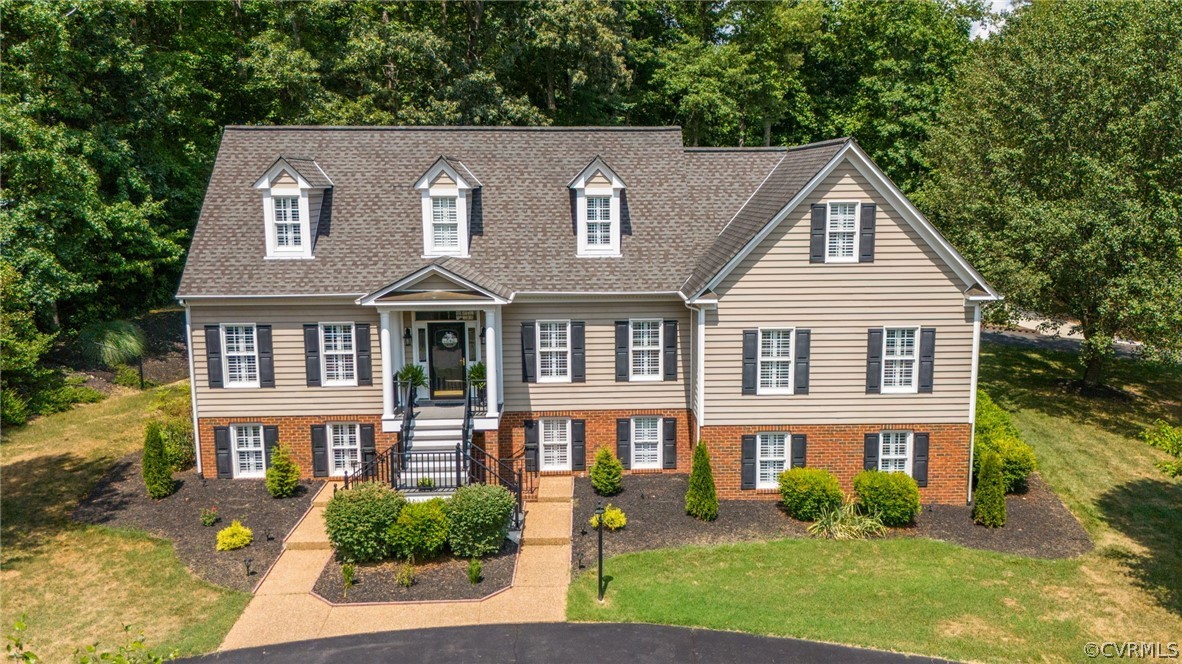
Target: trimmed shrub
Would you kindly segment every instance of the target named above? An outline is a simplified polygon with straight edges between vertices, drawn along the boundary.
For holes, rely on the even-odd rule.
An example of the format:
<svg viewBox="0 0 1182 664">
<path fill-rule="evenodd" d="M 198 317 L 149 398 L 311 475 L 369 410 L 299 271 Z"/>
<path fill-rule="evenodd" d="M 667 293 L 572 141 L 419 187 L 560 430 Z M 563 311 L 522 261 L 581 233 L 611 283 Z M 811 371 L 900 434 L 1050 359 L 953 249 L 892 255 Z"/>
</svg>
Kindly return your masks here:
<svg viewBox="0 0 1182 664">
<path fill-rule="evenodd" d="M 842 540 L 865 539 L 871 537 L 880 537 L 886 534 L 886 530 L 880 518 L 875 514 L 865 514 L 860 511 L 856 503 L 847 501 L 836 506 L 823 508 L 815 522 L 809 525 L 808 530 L 809 534 L 815 537 Z"/>
<path fill-rule="evenodd" d="M 1004 477 L 1001 459 L 991 451 L 986 451 L 982 463 L 981 474 L 974 497 L 973 518 L 976 523 L 989 527 L 999 527 L 1004 526 L 1007 516 L 1006 510 Z"/>
<path fill-rule="evenodd" d="M 622 478 L 623 468 L 622 464 L 610 447 L 604 446 L 597 451 L 592 467 L 589 472 L 590 478 L 595 492 L 604 496 L 610 496 L 618 494 L 622 489 Z"/>
<path fill-rule="evenodd" d="M 364 562 L 380 560 L 389 556 L 388 532 L 407 503 L 405 498 L 387 485 L 375 482 L 365 482 L 353 488 L 336 492 L 325 507 L 324 516 L 327 534 L 339 558 L 345 562 Z"/>
<path fill-rule="evenodd" d="M 450 522 L 448 544 L 455 555 L 469 558 L 490 555 L 499 551 L 506 537 L 516 506 L 516 498 L 502 486 L 479 484 L 471 484 L 459 488 L 446 504 L 446 512 Z"/>
<path fill-rule="evenodd" d="M 991 452 L 997 455 L 1001 466 L 1006 493 L 1022 493 L 1027 489 L 1028 479 L 1037 467 L 1036 458 L 1032 447 L 1017 437 L 1009 434 L 997 434 L 991 438 L 987 438 L 977 441 L 973 462 L 974 477 L 979 484 L 982 459 L 986 452 Z"/>
<path fill-rule="evenodd" d="M 903 473 L 868 470 L 860 473 L 853 480 L 854 491 L 864 513 L 877 515 L 885 526 L 904 526 L 910 524 L 920 512 L 920 497 L 918 487 L 914 479 Z"/>
<path fill-rule="evenodd" d="M 160 499 L 170 496 L 175 490 L 175 483 L 172 476 L 172 469 L 165 458 L 163 438 L 159 422 L 148 422 L 145 432 L 145 438 L 142 462 L 142 476 L 148 495 L 154 499 Z"/>
<path fill-rule="evenodd" d="M 605 508 L 604 514 L 602 515 L 603 527 L 609 531 L 616 531 L 624 528 L 627 523 L 626 514 L 619 508 L 615 507 L 609 503 Z M 590 525 L 594 528 L 599 528 L 600 515 L 594 513 L 589 521 Z"/>
<path fill-rule="evenodd" d="M 216 539 L 216 551 L 227 551 L 239 549 L 247 546 L 253 542 L 253 535 L 252 531 L 237 520 L 232 520 L 231 525 L 218 532 Z"/>
<path fill-rule="evenodd" d="M 402 510 L 387 534 L 390 551 L 394 556 L 405 559 L 416 560 L 430 559 L 442 553 L 448 541 L 449 521 L 442 498 L 435 498 L 427 501 L 407 504 Z"/>
<path fill-rule="evenodd" d="M 273 452 L 270 467 L 266 469 L 265 484 L 268 493 L 274 498 L 286 498 L 295 494 L 299 486 L 300 468 L 295 462 L 290 452 L 286 446 L 278 445 Z"/>
<path fill-rule="evenodd" d="M 982 439 L 991 440 L 997 436 L 1006 435 L 1019 438 L 1019 432 L 1012 422 L 1010 414 L 995 403 L 984 390 L 978 389 L 976 402 L 974 431 L 978 444 Z"/>
<path fill-rule="evenodd" d="M 719 506 L 713 476 L 709 451 L 703 443 L 699 442 L 695 447 L 690 478 L 686 496 L 686 513 L 700 520 L 711 521 L 717 519 Z"/>
<path fill-rule="evenodd" d="M 195 456 L 191 410 L 190 388 L 187 382 L 179 385 L 171 385 L 160 389 L 153 405 L 157 412 L 155 418 L 161 425 L 161 432 L 164 439 L 165 456 L 174 472 L 184 471 L 193 466 L 195 462 Z"/>
<path fill-rule="evenodd" d="M 467 570 L 467 574 L 470 584 L 475 585 L 479 583 L 483 580 L 482 571 L 482 561 L 478 558 L 471 558 Z"/>
<path fill-rule="evenodd" d="M 842 505 L 844 496 L 837 479 L 830 471 L 816 468 L 794 468 L 780 474 L 779 479 L 780 502 L 790 516 L 801 521 L 816 521 L 824 512 L 834 510 Z"/>
</svg>

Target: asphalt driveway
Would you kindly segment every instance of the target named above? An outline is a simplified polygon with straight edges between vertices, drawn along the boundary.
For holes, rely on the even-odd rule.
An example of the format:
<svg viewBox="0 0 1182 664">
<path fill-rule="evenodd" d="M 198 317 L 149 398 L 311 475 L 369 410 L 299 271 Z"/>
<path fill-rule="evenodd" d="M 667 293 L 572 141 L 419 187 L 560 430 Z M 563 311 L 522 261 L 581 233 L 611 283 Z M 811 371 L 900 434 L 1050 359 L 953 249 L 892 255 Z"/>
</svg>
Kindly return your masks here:
<svg viewBox="0 0 1182 664">
<path fill-rule="evenodd" d="M 400 664 L 460 662 L 543 664 L 588 664 L 601 662 L 651 664 L 669 664 L 733 662 L 795 662 L 844 663 L 929 662 L 937 660 L 803 640 L 765 637 L 737 633 L 654 625 L 538 623 L 534 624 L 486 625 L 382 632 L 220 652 L 193 661 L 212 661 L 232 663 L 264 662 L 339 663 L 359 664 L 396 662 Z"/>
</svg>

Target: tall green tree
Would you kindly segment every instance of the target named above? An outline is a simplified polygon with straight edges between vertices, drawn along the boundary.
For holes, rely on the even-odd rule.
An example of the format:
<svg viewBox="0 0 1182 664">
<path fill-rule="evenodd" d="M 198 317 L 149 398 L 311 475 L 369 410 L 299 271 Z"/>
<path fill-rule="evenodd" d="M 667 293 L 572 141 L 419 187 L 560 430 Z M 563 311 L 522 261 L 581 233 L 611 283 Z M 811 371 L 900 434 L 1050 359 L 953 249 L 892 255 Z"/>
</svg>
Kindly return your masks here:
<svg viewBox="0 0 1182 664">
<path fill-rule="evenodd" d="M 924 151 L 934 170 L 917 198 L 936 222 L 1008 297 L 1010 305 L 1056 319 L 1077 321 L 1084 338 L 1082 381 L 1098 384 L 1115 335 L 1129 336 L 1167 354 L 1182 352 L 1182 121 L 1182 14 L 1172 2 L 1075 0 L 1067 2 L 1036 1 L 1015 11 L 1000 33 L 982 45 L 959 79 L 941 123 Z"/>
</svg>

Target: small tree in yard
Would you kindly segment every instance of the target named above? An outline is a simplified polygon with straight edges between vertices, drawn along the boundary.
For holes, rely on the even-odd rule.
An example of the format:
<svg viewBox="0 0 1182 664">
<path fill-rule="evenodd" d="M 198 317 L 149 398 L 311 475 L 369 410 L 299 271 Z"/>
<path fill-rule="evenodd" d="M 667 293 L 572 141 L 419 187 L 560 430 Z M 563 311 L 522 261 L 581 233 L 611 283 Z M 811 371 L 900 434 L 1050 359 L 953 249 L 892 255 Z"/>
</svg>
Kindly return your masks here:
<svg viewBox="0 0 1182 664">
<path fill-rule="evenodd" d="M 285 498 L 294 495 L 299 485 L 300 468 L 294 461 L 288 449 L 284 446 L 276 446 L 272 456 L 271 465 L 266 471 L 265 485 L 270 495 L 275 498 Z"/>
<path fill-rule="evenodd" d="M 612 496 L 622 491 L 622 464 L 609 447 L 603 446 L 597 451 L 594 462 L 589 473 L 592 484 L 596 493 L 605 496 Z"/>
<path fill-rule="evenodd" d="M 698 519 L 705 521 L 714 521 L 718 515 L 718 501 L 713 476 L 709 451 L 703 443 L 699 442 L 696 446 L 694 451 L 690 478 L 686 496 L 686 513 Z"/>
<path fill-rule="evenodd" d="M 1001 460 L 996 453 L 986 450 L 981 463 L 981 471 L 975 496 L 973 511 L 973 518 L 976 523 L 989 527 L 1003 527 L 1006 521 L 1005 484 Z"/>
<path fill-rule="evenodd" d="M 142 475 L 148 495 L 154 499 L 162 499 L 172 494 L 175 489 L 175 483 L 172 477 L 172 468 L 165 454 L 163 437 L 159 422 L 151 421 L 146 428 L 142 465 Z"/>
</svg>

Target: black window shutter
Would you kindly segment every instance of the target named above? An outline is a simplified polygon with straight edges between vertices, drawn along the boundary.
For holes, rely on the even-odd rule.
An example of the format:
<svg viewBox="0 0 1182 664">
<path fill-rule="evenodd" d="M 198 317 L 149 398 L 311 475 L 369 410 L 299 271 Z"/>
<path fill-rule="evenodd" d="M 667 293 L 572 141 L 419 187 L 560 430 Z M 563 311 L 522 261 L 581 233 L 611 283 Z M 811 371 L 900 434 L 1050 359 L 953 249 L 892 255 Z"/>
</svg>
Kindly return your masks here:
<svg viewBox="0 0 1182 664">
<path fill-rule="evenodd" d="M 674 418 L 665 418 L 663 421 L 662 450 L 663 468 L 668 469 L 677 469 L 677 420 Z"/>
<path fill-rule="evenodd" d="M 792 434 L 791 439 L 791 468 L 805 467 L 807 458 L 807 434 Z"/>
<path fill-rule="evenodd" d="M 524 436 L 525 444 L 524 448 L 525 468 L 527 472 L 538 472 L 538 424 L 536 420 L 524 420 L 523 424 L 524 428 Z"/>
<path fill-rule="evenodd" d="M 758 330 L 743 330 L 742 379 L 742 394 L 747 395 L 757 394 L 757 378 Z"/>
<path fill-rule="evenodd" d="M 217 477 L 220 479 L 229 479 L 233 477 L 233 468 L 231 456 L 231 448 L 229 427 L 214 427 L 215 452 Z"/>
<path fill-rule="evenodd" d="M 936 332 L 936 328 L 921 328 L 920 333 L 919 356 L 918 393 L 932 393 L 934 378 L 934 351 Z"/>
<path fill-rule="evenodd" d="M 810 263 L 824 263 L 826 254 L 825 239 L 827 208 L 827 204 L 812 204 L 811 209 L 810 257 Z"/>
<path fill-rule="evenodd" d="M 859 263 L 870 263 L 874 262 L 875 249 L 876 205 L 872 203 L 865 203 L 861 205 L 860 226 L 860 242 Z"/>
<path fill-rule="evenodd" d="M 883 328 L 869 328 L 867 338 L 867 359 L 866 394 L 877 394 L 881 392 L 883 337 Z"/>
<path fill-rule="evenodd" d="M 522 381 L 528 383 L 537 383 L 536 326 L 535 321 L 524 321 L 521 325 L 522 373 Z"/>
<path fill-rule="evenodd" d="M 275 448 L 279 445 L 278 430 L 278 426 L 271 425 L 263 426 L 263 440 L 265 455 L 265 465 L 268 469 L 272 463 L 272 456 Z"/>
<path fill-rule="evenodd" d="M 677 361 L 678 357 L 678 320 L 663 320 L 664 381 L 676 381 L 678 373 Z"/>
<path fill-rule="evenodd" d="M 321 385 L 320 366 L 320 333 L 318 324 L 304 324 L 305 365 L 306 369 L 306 385 L 310 387 L 316 387 Z"/>
<path fill-rule="evenodd" d="M 926 487 L 928 478 L 929 451 L 930 437 L 928 433 L 917 433 L 914 433 L 913 445 L 912 476 L 919 487 Z"/>
<path fill-rule="evenodd" d="M 275 388 L 272 325 L 266 325 L 256 325 L 256 346 L 258 353 L 260 388 Z"/>
<path fill-rule="evenodd" d="M 864 470 L 876 470 L 878 467 L 879 447 L 880 435 L 877 433 L 866 433 L 864 436 Z"/>
<path fill-rule="evenodd" d="M 578 471 L 586 469 L 586 422 L 582 419 L 575 419 L 571 421 L 571 448 L 572 470 Z"/>
<path fill-rule="evenodd" d="M 628 321 L 615 321 L 615 378 L 616 382 L 628 382 L 630 373 L 629 368 L 629 325 Z"/>
<path fill-rule="evenodd" d="M 361 456 L 361 462 L 364 464 L 371 462 L 376 456 L 376 449 L 375 428 L 373 424 L 361 424 L 359 427 Z"/>
<path fill-rule="evenodd" d="M 630 439 L 631 427 L 630 419 L 625 418 L 617 419 L 617 456 L 625 469 L 630 469 L 631 455 L 631 443 Z"/>
<path fill-rule="evenodd" d="M 586 382 L 586 375 L 585 328 L 585 322 L 581 321 L 571 321 L 570 326 L 571 364 L 571 376 L 572 382 L 579 383 Z"/>
<path fill-rule="evenodd" d="M 223 388 L 224 384 L 222 360 L 222 349 L 220 325 L 205 325 L 205 332 L 208 380 L 210 388 Z"/>
<path fill-rule="evenodd" d="M 354 338 L 357 360 L 356 374 L 358 386 L 373 386 L 372 355 L 370 332 L 370 325 L 366 323 L 354 323 Z"/>
<path fill-rule="evenodd" d="M 313 473 L 314 477 L 325 477 L 329 475 L 328 459 L 326 425 L 311 425 L 311 444 L 313 468 Z"/>
<path fill-rule="evenodd" d="M 750 434 L 741 436 L 741 490 L 752 490 L 756 488 L 756 436 Z"/>
<path fill-rule="evenodd" d="M 809 375 L 811 340 L 811 329 L 796 329 L 794 365 L 794 394 L 809 395 Z"/>
</svg>

